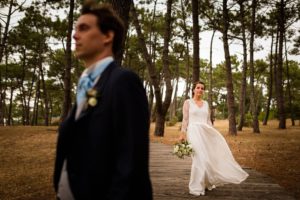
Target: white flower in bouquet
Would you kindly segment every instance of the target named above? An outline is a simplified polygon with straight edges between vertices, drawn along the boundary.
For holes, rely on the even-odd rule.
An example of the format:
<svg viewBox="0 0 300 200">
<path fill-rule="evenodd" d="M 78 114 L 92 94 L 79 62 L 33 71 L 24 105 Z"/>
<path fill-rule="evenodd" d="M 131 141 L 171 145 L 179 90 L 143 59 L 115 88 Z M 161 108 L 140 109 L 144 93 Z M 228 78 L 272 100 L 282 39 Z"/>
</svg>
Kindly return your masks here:
<svg viewBox="0 0 300 200">
<path fill-rule="evenodd" d="M 174 144 L 173 153 L 175 155 L 179 158 L 183 159 L 185 155 L 186 156 L 191 156 L 193 152 L 192 146 L 188 141 L 184 140 L 185 141 L 182 141 L 178 143 L 178 142 Z"/>
<path fill-rule="evenodd" d="M 178 146 L 174 146 L 173 153 L 177 153 L 179 149 L 179 147 Z"/>
</svg>

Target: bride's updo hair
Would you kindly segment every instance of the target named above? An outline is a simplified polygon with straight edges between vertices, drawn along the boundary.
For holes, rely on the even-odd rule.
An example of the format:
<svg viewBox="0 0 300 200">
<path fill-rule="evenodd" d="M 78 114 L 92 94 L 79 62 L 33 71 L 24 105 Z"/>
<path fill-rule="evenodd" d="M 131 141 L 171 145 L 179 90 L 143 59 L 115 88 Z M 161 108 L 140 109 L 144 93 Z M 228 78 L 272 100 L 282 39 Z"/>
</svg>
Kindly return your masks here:
<svg viewBox="0 0 300 200">
<path fill-rule="evenodd" d="M 196 88 L 197 84 L 202 84 L 204 87 L 205 90 L 205 83 L 201 81 L 197 81 L 193 83 L 192 90 L 192 98 L 194 95 L 194 89 Z"/>
</svg>

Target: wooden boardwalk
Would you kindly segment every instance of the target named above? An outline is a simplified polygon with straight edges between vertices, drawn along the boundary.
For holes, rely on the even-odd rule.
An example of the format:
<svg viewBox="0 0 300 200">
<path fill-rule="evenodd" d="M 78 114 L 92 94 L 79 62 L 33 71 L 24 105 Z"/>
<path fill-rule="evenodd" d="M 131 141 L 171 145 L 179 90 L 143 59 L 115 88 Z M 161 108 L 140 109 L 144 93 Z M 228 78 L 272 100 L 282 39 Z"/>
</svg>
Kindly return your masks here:
<svg viewBox="0 0 300 200">
<path fill-rule="evenodd" d="M 285 190 L 277 184 L 269 177 L 249 168 L 244 168 L 249 174 L 248 179 L 239 185 L 229 184 L 217 188 L 211 191 L 206 191 L 206 196 L 194 196 L 189 194 L 188 189 L 189 175 L 190 177 L 191 158 L 180 159 L 173 155 L 172 154 L 172 147 L 170 146 L 159 143 L 151 143 L 150 148 L 150 171 L 153 188 L 154 200 L 186 200 L 190 199 L 213 200 L 266 200 L 295 200 L 295 198 L 287 194 Z"/>
</svg>

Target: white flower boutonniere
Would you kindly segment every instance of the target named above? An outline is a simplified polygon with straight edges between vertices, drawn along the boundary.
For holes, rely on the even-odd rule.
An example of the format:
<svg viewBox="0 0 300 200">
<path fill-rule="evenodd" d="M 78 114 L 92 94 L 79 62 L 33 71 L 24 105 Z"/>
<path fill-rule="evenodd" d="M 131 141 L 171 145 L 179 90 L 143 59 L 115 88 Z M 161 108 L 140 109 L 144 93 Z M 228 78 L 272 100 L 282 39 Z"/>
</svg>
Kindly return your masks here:
<svg viewBox="0 0 300 200">
<path fill-rule="evenodd" d="M 92 88 L 88 90 L 87 93 L 87 103 L 88 105 L 93 107 L 97 105 L 98 102 L 97 97 L 99 97 L 98 91 Z"/>
</svg>

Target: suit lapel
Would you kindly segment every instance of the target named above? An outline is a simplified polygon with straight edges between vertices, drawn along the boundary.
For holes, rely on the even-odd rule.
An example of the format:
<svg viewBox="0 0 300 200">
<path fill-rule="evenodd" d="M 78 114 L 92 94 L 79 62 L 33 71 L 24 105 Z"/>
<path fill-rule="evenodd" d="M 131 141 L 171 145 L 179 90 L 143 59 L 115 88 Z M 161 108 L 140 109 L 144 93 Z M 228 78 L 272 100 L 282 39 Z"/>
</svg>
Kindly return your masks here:
<svg viewBox="0 0 300 200">
<path fill-rule="evenodd" d="M 105 70 L 100 77 L 100 78 L 94 86 L 94 87 L 92 88 L 96 90 L 98 94 L 101 94 L 97 98 L 98 104 L 101 100 L 102 96 L 102 94 L 112 72 L 117 66 L 114 61 L 105 69 Z M 87 116 L 92 111 L 94 107 L 88 105 L 87 109 L 83 110 L 80 114 L 76 121 L 79 121 Z"/>
</svg>

